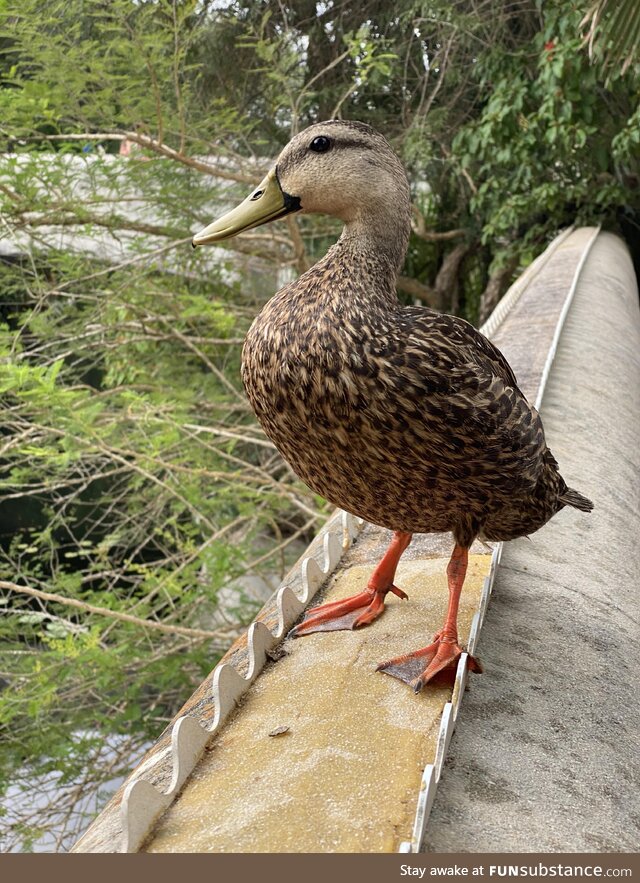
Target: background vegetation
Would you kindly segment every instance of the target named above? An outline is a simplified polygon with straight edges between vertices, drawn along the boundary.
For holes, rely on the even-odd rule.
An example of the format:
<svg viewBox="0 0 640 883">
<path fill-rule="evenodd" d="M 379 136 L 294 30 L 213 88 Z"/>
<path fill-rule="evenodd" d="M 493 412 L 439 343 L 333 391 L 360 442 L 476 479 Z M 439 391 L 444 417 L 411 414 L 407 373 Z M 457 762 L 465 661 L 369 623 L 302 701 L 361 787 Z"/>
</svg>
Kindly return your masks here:
<svg viewBox="0 0 640 883">
<path fill-rule="evenodd" d="M 167 0 L 0 0 L 0 391 L 4 418 L 0 430 L 0 791 L 4 792 L 3 849 L 45 848 L 67 848 L 103 799 L 103 787 L 126 771 L 148 740 L 156 736 L 249 618 L 268 582 L 282 575 L 323 519 L 324 505 L 296 480 L 253 421 L 239 383 L 239 351 L 244 332 L 263 301 L 286 279 L 308 267 L 337 233 L 328 219 L 291 219 L 245 234 L 221 249 L 191 251 L 189 236 L 253 187 L 293 132 L 319 119 L 337 116 L 367 121 L 385 133 L 407 164 L 414 191 L 414 234 L 399 287 L 400 297 L 483 320 L 513 278 L 565 224 L 602 222 L 637 244 L 640 161 L 638 14 L 634 4 L 551 0 L 405 0 L 395 3 Z"/>
</svg>

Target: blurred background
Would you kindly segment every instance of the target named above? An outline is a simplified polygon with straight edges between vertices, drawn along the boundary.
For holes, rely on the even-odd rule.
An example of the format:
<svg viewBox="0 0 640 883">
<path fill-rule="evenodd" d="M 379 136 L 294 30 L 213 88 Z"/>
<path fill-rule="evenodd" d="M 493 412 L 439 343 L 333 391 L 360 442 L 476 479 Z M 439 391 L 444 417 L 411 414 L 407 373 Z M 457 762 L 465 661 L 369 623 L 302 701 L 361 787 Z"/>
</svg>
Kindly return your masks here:
<svg viewBox="0 0 640 883">
<path fill-rule="evenodd" d="M 249 193 L 293 134 L 320 119 L 340 117 L 368 122 L 386 135 L 407 166 L 414 199 L 413 234 L 398 288 L 399 298 L 483 322 L 512 281 L 564 225 L 599 223 L 625 237 L 638 264 L 640 212 L 640 12 L 635 0 L 451 0 L 251 2 L 155 0 L 0 0 L 0 733 L 0 839 L 3 851 L 66 850 L 127 771 L 256 612 L 327 516 L 327 505 L 299 482 L 255 423 L 241 388 L 239 368 L 242 339 L 254 315 L 280 285 L 307 269 L 337 237 L 340 226 L 329 218 L 288 218 L 213 248 L 192 250 L 190 236 Z"/>
</svg>

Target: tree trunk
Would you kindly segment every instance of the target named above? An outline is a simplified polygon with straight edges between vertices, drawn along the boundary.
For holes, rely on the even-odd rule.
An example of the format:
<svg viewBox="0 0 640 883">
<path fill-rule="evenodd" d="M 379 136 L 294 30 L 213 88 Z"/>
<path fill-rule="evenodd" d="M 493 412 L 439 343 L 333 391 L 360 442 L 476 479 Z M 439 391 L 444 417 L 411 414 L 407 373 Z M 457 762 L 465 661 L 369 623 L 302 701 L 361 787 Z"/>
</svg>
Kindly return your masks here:
<svg viewBox="0 0 640 883">
<path fill-rule="evenodd" d="M 446 255 L 436 277 L 435 287 L 439 295 L 441 305 L 446 309 L 452 312 L 456 312 L 458 305 L 458 276 L 461 263 L 471 248 L 470 244 L 465 241 L 455 246 L 453 250 Z"/>
<path fill-rule="evenodd" d="M 508 261 L 508 263 L 490 277 L 487 285 L 481 296 L 479 314 L 479 324 L 483 324 L 489 316 L 507 289 L 519 260 L 515 257 Z"/>
<path fill-rule="evenodd" d="M 425 284 L 415 279 L 402 275 L 397 278 L 397 288 L 402 291 L 420 300 L 432 308 L 441 311 L 450 311 L 455 309 L 457 305 L 458 275 L 461 263 L 472 247 L 469 243 L 460 243 L 450 252 L 446 255 L 436 277 L 434 287 Z"/>
</svg>

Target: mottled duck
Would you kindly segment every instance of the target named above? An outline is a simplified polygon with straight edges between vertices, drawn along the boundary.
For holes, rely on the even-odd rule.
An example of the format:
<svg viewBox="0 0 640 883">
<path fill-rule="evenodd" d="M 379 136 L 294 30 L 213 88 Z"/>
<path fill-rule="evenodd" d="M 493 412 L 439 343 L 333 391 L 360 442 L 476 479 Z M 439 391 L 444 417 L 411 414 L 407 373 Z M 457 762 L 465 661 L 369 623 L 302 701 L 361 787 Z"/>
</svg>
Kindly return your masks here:
<svg viewBox="0 0 640 883">
<path fill-rule="evenodd" d="M 387 592 L 407 598 L 393 583 L 398 562 L 414 533 L 452 531 L 455 544 L 447 572 L 450 601 L 444 625 L 428 646 L 377 667 L 409 684 L 417 692 L 439 671 L 454 664 L 462 652 L 457 633 L 457 611 L 471 544 L 476 537 L 503 541 L 533 533 L 566 505 L 589 512 L 593 503 L 566 485 L 545 442 L 540 416 L 520 391 L 512 369 L 497 348 L 466 321 L 422 307 L 400 305 L 396 293 L 396 276 L 404 260 L 410 232 L 410 192 L 404 168 L 383 136 L 363 123 L 332 120 L 311 126 L 293 138 L 257 189 L 242 203 L 194 237 L 194 246 L 214 243 L 293 212 L 329 214 L 345 223 L 340 238 L 312 268 L 277 292 L 254 320 L 243 347 L 242 378 L 251 404 L 265 432 L 299 477 L 312 489 L 337 506 L 394 532 L 390 545 L 363 591 L 351 598 L 311 609 L 294 631 L 295 635 L 368 625 L 383 612 Z"/>
</svg>

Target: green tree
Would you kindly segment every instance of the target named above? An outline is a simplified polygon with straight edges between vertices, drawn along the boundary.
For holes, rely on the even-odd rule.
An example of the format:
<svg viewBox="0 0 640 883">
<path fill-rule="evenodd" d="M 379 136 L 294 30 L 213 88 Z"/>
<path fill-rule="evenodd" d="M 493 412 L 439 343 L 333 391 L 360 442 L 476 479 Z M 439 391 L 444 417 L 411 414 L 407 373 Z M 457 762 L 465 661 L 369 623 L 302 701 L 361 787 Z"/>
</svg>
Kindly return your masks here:
<svg viewBox="0 0 640 883">
<path fill-rule="evenodd" d="M 2 604 L 0 723 L 3 732 L 0 789 L 12 792 L 3 848 L 26 848 L 52 824 L 63 847 L 83 823 L 74 815 L 78 795 L 97 795 L 105 782 L 124 772 L 146 741 L 160 731 L 256 609 L 260 596 L 250 590 L 259 576 L 281 575 L 320 523 L 322 506 L 295 478 L 254 423 L 239 382 L 239 347 L 252 315 L 296 253 L 278 231 L 247 237 L 233 252 L 200 255 L 190 248 L 190 232 L 261 174 L 265 159 L 237 152 L 250 131 L 224 102 L 210 102 L 199 93 L 200 75 L 189 54 L 197 51 L 193 5 L 117 3 L 7 6 L 3 23 L 2 134 L 5 140 L 0 165 L 4 260 L 0 261 L 0 393 L 3 409 L 0 463 L 0 589 Z M 57 796 L 47 805 L 30 803 L 31 782 L 53 773 Z M 133 147 L 128 156 L 118 154 L 123 142 Z"/>
</svg>

